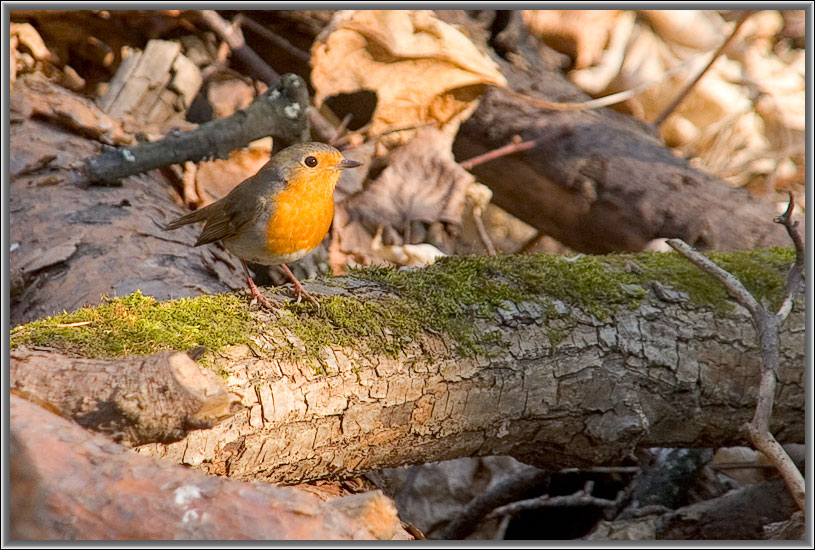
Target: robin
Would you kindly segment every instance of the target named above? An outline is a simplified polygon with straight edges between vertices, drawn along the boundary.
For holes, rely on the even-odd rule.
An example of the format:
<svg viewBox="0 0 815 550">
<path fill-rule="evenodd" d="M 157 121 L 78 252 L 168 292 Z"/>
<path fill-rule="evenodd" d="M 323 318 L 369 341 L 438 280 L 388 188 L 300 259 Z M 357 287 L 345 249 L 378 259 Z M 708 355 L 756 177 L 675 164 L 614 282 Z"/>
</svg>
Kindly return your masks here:
<svg viewBox="0 0 815 550">
<path fill-rule="evenodd" d="M 204 221 L 205 225 L 194 246 L 199 246 L 220 240 L 226 248 L 240 259 L 247 277 L 250 295 L 266 308 L 273 308 L 268 299 L 260 293 L 248 270 L 247 261 L 267 265 L 280 265 L 294 284 L 294 290 L 298 300 L 303 296 L 317 307 L 317 301 L 308 294 L 286 264 L 302 258 L 321 243 L 331 224 L 334 212 L 333 192 L 343 169 L 360 166 L 362 163 L 344 158 L 340 151 L 329 145 L 315 142 L 294 144 L 278 152 L 253 176 L 242 182 L 223 198 L 203 208 L 169 222 L 163 229 L 170 230 L 189 224 Z"/>
</svg>

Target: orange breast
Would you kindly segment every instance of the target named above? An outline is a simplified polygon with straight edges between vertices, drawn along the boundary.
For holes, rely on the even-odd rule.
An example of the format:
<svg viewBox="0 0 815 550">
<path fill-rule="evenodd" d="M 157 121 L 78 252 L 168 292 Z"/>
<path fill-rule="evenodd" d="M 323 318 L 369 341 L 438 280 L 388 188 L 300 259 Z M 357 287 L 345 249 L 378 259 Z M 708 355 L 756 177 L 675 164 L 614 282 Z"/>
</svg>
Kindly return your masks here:
<svg viewBox="0 0 815 550">
<path fill-rule="evenodd" d="M 339 172 L 329 169 L 323 177 L 300 178 L 291 182 L 276 198 L 274 211 L 268 222 L 266 245 L 272 253 L 282 255 L 312 250 L 323 240 L 330 226 L 334 211 L 333 191 L 339 177 Z"/>
</svg>

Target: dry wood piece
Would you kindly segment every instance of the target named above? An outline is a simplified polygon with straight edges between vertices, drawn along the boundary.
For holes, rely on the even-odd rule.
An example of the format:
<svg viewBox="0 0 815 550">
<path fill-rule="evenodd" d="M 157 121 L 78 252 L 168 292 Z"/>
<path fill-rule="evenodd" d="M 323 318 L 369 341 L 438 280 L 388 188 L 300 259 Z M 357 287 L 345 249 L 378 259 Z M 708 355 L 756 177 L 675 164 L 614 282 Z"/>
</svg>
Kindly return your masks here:
<svg viewBox="0 0 815 550">
<path fill-rule="evenodd" d="M 144 52 L 134 51 L 123 59 L 105 94 L 98 102 L 101 109 L 116 119 L 120 119 L 128 115 L 141 126 L 155 125 L 159 127 L 171 118 L 183 118 L 202 84 L 202 76 L 197 66 L 181 52 L 181 43 L 161 40 L 152 40 L 147 43 Z"/>
<path fill-rule="evenodd" d="M 10 182 L 10 265 L 12 276 L 11 325 L 100 302 L 102 296 L 121 296 L 139 290 L 160 300 L 210 293 L 225 292 L 243 287 L 243 274 L 239 261 L 219 247 L 192 248 L 197 236 L 193 227 L 170 236 L 159 226 L 182 213 L 170 194 L 170 184 L 161 173 L 154 171 L 128 180 L 126 185 L 118 187 L 83 186 L 84 180 L 77 179 L 73 168 L 99 152 L 99 144 L 55 125 L 34 118 L 12 124 L 10 144 L 10 170 L 17 175 Z M 24 86 L 18 81 L 15 93 Z"/>
<path fill-rule="evenodd" d="M 138 455 L 98 435 L 93 435 L 74 423 L 54 415 L 34 404 L 12 395 L 10 399 L 10 432 L 17 440 L 22 453 L 11 456 L 11 463 L 28 467 L 34 473 L 25 478 L 26 485 L 12 484 L 12 491 L 29 490 L 36 494 L 37 513 L 35 518 L 20 518 L 12 511 L 11 523 L 17 525 L 24 520 L 24 529 L 15 531 L 22 536 L 31 534 L 52 540 L 65 539 L 107 540 L 120 539 L 148 540 L 161 539 L 241 539 L 248 540 L 291 539 L 370 539 L 374 536 L 363 525 L 304 491 L 221 479 L 179 466 Z"/>
<path fill-rule="evenodd" d="M 207 428 L 234 413 L 233 402 L 221 380 L 209 370 L 201 368 L 185 353 L 166 352 L 147 357 L 136 357 L 115 362 L 64 357 L 41 351 L 16 350 L 12 353 L 14 366 L 10 370 L 11 391 L 76 421 L 81 425 L 104 433 L 115 440 L 130 445 L 137 445 L 155 441 L 171 442 L 181 439 L 189 430 Z"/>
<path fill-rule="evenodd" d="M 88 136 L 107 145 L 128 145 L 133 143 L 133 136 L 124 131 L 120 122 L 102 111 L 94 103 L 51 82 L 40 73 L 31 73 L 18 79 L 10 97 L 10 119 L 16 123 L 35 116 L 45 119 L 71 129 L 76 133 Z"/>
<path fill-rule="evenodd" d="M 307 137 L 309 124 L 309 106 L 308 91 L 305 81 L 297 75 L 289 74 L 282 76 L 277 86 L 261 96 L 247 108 L 227 118 L 209 122 L 192 131 L 169 136 L 159 141 L 148 143 L 138 146 L 107 151 L 86 161 L 87 179 L 97 183 L 112 183 L 128 176 L 166 166 L 216 156 L 224 159 L 231 151 L 263 137 L 272 136 L 286 142 L 302 141 Z"/>
</svg>

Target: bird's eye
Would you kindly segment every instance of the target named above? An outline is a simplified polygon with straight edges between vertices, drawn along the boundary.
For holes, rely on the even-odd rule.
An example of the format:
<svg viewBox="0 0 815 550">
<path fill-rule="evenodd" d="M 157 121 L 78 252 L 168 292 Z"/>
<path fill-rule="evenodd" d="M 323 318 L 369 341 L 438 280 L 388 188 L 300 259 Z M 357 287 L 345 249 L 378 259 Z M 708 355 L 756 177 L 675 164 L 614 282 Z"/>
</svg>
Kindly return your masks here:
<svg viewBox="0 0 815 550">
<path fill-rule="evenodd" d="M 313 156 L 309 156 L 304 159 L 304 161 L 305 165 L 312 168 L 317 166 L 318 162 L 317 158 Z"/>
</svg>

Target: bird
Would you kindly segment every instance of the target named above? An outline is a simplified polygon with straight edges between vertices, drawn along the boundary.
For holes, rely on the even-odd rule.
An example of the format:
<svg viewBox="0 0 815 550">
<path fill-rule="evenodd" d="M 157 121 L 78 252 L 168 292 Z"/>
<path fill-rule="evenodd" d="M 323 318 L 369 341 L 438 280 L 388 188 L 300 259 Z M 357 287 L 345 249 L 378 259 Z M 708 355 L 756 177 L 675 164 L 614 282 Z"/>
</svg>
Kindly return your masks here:
<svg viewBox="0 0 815 550">
<path fill-rule="evenodd" d="M 317 308 L 318 303 L 304 288 L 286 264 L 304 257 L 321 243 L 328 231 L 334 215 L 333 192 L 343 170 L 359 166 L 363 163 L 345 158 L 341 152 L 330 145 L 318 142 L 304 142 L 292 145 L 278 152 L 253 176 L 243 181 L 225 196 L 212 204 L 175 219 L 164 225 L 163 230 L 173 230 L 192 223 L 206 222 L 194 246 L 221 241 L 224 247 L 240 260 L 247 278 L 249 295 L 265 308 L 274 309 L 271 303 L 258 289 L 248 269 L 247 262 L 269 265 L 280 265 L 292 282 L 297 301 L 303 296 Z"/>
</svg>

